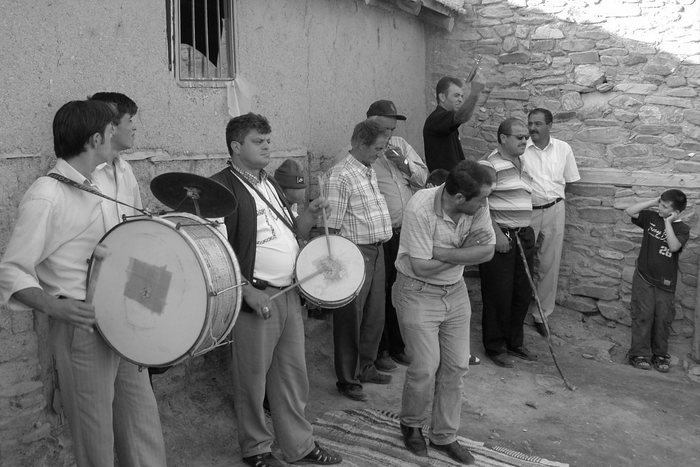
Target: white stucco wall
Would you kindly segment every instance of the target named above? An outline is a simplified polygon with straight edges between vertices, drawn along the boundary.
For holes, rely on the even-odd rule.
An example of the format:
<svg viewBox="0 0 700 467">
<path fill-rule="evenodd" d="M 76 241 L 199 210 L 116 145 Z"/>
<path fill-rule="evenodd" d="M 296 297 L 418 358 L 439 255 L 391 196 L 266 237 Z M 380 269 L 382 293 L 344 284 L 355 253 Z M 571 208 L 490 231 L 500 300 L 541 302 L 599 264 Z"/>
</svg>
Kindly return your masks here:
<svg viewBox="0 0 700 467">
<path fill-rule="evenodd" d="M 228 119 L 225 88 L 181 88 L 168 70 L 165 14 L 165 2 L 130 0 L 96 2 L 89 0 L 65 0 L 58 2 L 5 2 L 0 20 L 0 39 L 3 46 L 3 65 L 0 69 L 0 99 L 5 109 L 0 116 L 0 154 L 52 155 L 51 120 L 56 109 L 70 99 L 80 99 L 99 90 L 122 91 L 140 104 L 137 150 L 160 149 L 174 155 L 224 153 L 223 127 Z M 410 15 L 366 6 L 364 2 L 348 0 L 237 0 L 238 73 L 258 87 L 253 110 L 267 115 L 273 124 L 275 145 L 279 149 L 308 148 L 314 151 L 332 151 L 347 140 L 353 123 L 359 121 L 371 100 L 392 97 L 401 111 L 414 116 L 407 125 L 409 137 L 418 146 L 422 122 L 425 52 L 423 25 Z"/>
</svg>

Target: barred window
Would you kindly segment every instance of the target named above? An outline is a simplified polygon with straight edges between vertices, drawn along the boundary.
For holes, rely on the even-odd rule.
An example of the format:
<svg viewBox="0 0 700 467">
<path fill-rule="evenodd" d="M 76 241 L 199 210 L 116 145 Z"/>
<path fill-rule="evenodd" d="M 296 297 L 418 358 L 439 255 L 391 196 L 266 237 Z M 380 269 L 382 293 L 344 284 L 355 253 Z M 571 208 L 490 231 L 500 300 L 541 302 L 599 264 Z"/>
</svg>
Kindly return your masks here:
<svg viewBox="0 0 700 467">
<path fill-rule="evenodd" d="M 234 0 L 166 0 L 169 65 L 175 77 L 184 82 L 212 82 L 232 80 L 235 76 Z"/>
</svg>

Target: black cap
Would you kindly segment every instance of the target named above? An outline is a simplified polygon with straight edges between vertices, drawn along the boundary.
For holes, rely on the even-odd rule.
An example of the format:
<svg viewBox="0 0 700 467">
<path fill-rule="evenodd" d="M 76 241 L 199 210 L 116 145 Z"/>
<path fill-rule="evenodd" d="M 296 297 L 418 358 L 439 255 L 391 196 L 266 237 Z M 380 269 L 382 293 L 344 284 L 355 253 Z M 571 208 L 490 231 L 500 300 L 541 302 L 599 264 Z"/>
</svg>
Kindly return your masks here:
<svg viewBox="0 0 700 467">
<path fill-rule="evenodd" d="M 403 115 L 399 115 L 393 102 L 388 100 L 378 100 L 371 104 L 367 112 L 367 117 L 376 116 L 381 116 L 394 118 L 398 120 L 406 120 L 406 117 Z"/>
</svg>

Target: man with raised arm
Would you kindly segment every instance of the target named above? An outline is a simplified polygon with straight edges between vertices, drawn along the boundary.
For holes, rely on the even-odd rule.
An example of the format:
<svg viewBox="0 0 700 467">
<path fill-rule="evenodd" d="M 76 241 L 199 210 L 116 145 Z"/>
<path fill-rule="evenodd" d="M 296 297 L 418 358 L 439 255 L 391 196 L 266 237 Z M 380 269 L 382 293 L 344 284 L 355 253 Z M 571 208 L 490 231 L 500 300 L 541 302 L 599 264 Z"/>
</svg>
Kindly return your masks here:
<svg viewBox="0 0 700 467">
<path fill-rule="evenodd" d="M 434 169 L 442 169 L 451 170 L 454 166 L 465 158 L 459 135 L 459 127 L 472 117 L 479 95 L 484 88 L 483 84 L 472 79 L 476 69 L 467 79 L 467 83 L 455 77 L 445 76 L 438 81 L 436 88 L 437 107 L 426 119 L 423 130 L 425 157 L 428 169 L 431 173 Z M 465 101 L 465 86 L 470 82 L 469 91 Z"/>
</svg>

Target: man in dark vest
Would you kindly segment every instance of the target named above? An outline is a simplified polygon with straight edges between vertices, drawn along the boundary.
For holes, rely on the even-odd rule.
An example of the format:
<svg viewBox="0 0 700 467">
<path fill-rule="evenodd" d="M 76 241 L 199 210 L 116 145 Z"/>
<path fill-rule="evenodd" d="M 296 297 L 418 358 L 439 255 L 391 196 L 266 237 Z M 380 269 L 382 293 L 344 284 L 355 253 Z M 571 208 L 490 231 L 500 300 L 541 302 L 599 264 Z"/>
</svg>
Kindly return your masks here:
<svg viewBox="0 0 700 467">
<path fill-rule="evenodd" d="M 263 400 L 267 391 L 273 426 L 279 447 L 288 462 L 302 462 L 308 464 L 336 464 L 342 462 L 340 456 L 319 446 L 314 440 L 312 428 L 304 414 L 309 388 L 304 350 L 304 329 L 299 295 L 293 289 L 272 300 L 271 296 L 293 283 L 295 259 L 299 250 L 297 236 L 306 237 L 326 203 L 320 198 L 312 201 L 306 210 L 295 219 L 280 186 L 263 170 L 270 162 L 271 128 L 266 118 L 260 115 L 250 113 L 230 119 L 226 129 L 226 141 L 231 158 L 228 167 L 211 177 L 232 190 L 238 201 L 237 209 L 225 219 L 228 239 L 238 259 L 242 275 L 247 284 L 242 287 L 243 305 L 234 327 L 232 348 L 233 356 L 234 407 L 238 424 L 238 437 L 243 460 L 248 465 L 258 467 L 285 465 L 271 454 L 273 435 L 265 420 Z"/>
</svg>

